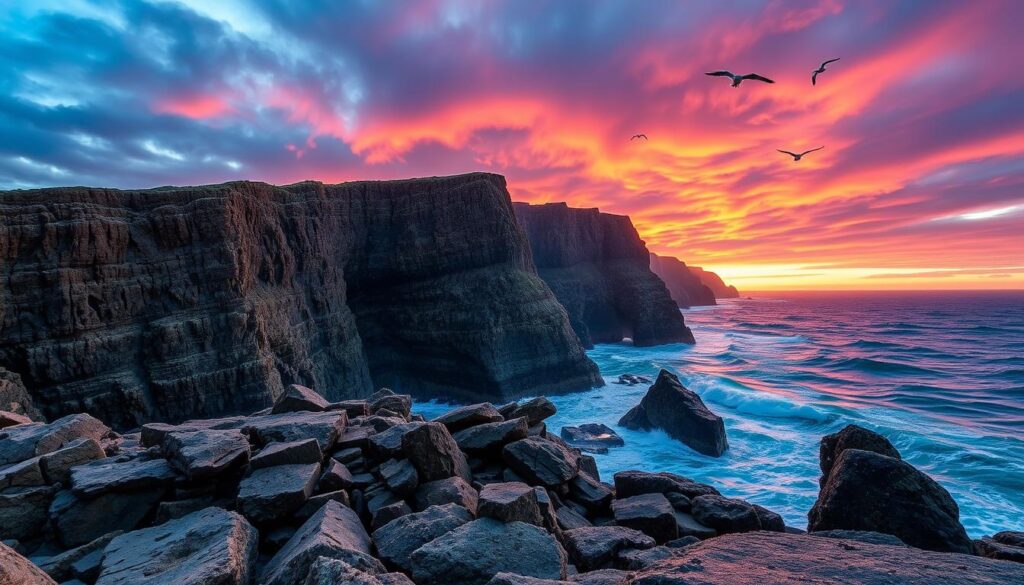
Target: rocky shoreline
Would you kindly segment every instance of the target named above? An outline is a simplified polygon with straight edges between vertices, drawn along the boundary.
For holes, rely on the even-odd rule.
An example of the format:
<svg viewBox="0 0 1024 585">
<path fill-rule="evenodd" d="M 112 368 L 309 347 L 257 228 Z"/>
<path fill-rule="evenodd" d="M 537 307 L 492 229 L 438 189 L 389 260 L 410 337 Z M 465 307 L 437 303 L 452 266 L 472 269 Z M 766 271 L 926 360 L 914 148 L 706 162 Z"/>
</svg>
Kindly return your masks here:
<svg viewBox="0 0 1024 585">
<path fill-rule="evenodd" d="M 593 458 L 570 445 L 544 424 L 556 409 L 545 397 L 499 406 L 483 403 L 456 408 L 429 422 L 411 412 L 412 398 L 381 389 L 369 398 L 331 402 L 306 387 L 292 385 L 266 410 L 247 416 L 150 424 L 121 435 L 87 414 L 71 415 L 43 424 L 9 412 L 0 421 L 0 583 L 99 585 L 158 584 L 217 585 L 267 584 L 443 585 L 614 585 L 828 583 L 1024 583 L 1024 541 L 1024 534 L 1006 532 L 972 543 L 959 524 L 956 505 L 939 485 L 907 463 L 884 437 L 853 425 L 821 440 L 822 493 L 809 515 L 810 534 L 784 525 L 781 516 L 755 504 L 723 496 L 718 488 L 669 473 L 622 471 L 603 483 Z M 597 426 L 568 432 L 573 437 L 609 435 Z M 665 371 L 658 383 L 672 382 Z"/>
</svg>

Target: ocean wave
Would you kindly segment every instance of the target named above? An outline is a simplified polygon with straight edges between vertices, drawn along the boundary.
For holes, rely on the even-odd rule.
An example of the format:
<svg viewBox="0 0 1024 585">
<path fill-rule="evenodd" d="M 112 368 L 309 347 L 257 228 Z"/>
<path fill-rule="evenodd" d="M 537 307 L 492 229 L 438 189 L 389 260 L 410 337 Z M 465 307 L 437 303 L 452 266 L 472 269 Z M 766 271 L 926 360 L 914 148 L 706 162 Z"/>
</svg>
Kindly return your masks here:
<svg viewBox="0 0 1024 585">
<path fill-rule="evenodd" d="M 716 405 L 723 406 L 746 415 L 775 418 L 796 418 L 821 423 L 831 420 L 832 416 L 813 406 L 790 400 L 781 395 L 769 394 L 750 389 L 740 389 L 740 383 L 726 379 L 698 380 L 693 381 L 691 385 L 696 388 L 703 399 Z"/>
<path fill-rule="evenodd" d="M 878 374 L 910 374 L 914 375 L 927 374 L 936 374 L 934 370 L 929 369 L 902 363 L 884 360 L 860 357 L 851 357 L 837 360 L 830 366 L 836 369 L 859 371 Z"/>
</svg>

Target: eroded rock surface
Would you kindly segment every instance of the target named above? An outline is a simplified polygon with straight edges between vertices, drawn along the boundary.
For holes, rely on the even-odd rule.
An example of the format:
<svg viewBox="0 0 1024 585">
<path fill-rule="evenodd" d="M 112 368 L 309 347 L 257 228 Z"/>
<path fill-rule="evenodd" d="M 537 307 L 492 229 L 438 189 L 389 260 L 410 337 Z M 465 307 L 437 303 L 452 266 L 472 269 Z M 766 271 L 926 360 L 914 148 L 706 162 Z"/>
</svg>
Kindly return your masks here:
<svg viewBox="0 0 1024 585">
<path fill-rule="evenodd" d="M 700 453 L 712 456 L 721 456 L 728 447 L 723 420 L 708 409 L 699 396 L 683 386 L 675 375 L 662 369 L 657 379 L 639 404 L 631 409 L 620 419 L 619 424 L 627 428 L 638 430 L 662 429 L 672 437 L 682 442 Z"/>
</svg>

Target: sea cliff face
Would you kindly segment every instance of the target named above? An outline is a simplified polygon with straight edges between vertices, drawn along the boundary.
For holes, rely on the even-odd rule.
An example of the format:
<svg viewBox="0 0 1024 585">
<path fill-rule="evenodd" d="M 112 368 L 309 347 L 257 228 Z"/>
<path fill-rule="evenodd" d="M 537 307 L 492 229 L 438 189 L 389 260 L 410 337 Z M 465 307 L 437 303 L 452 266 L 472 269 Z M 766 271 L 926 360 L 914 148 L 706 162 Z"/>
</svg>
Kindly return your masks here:
<svg viewBox="0 0 1024 585">
<path fill-rule="evenodd" d="M 584 389 L 601 383 L 596 367 L 586 356 L 554 296 L 535 273 L 525 236 L 516 221 L 502 176 L 473 173 L 456 177 L 331 185 L 309 182 L 282 187 L 250 182 L 139 191 L 80 188 L 0 192 L 0 366 L 19 376 L 47 418 L 87 411 L 117 426 L 246 411 L 268 405 L 289 383 L 305 383 L 332 400 L 367 395 L 375 386 L 390 385 L 421 395 L 471 396 L 499 400 L 530 393 Z"/>
<path fill-rule="evenodd" d="M 660 256 L 651 252 L 650 257 L 650 266 L 652 271 L 664 281 L 673 299 L 681 307 L 716 305 L 716 297 L 712 289 L 705 285 L 697 275 L 693 273 L 684 262 L 673 257 Z"/>
<path fill-rule="evenodd" d="M 646 346 L 674 342 L 694 343 L 693 336 L 665 285 L 650 269 L 648 251 L 628 217 L 603 213 L 595 209 L 574 209 L 562 203 L 539 205 L 515 203 L 515 211 L 526 232 L 538 272 L 568 312 L 570 321 L 581 341 L 589 347 L 596 343 L 621 341 L 625 337 L 631 337 L 636 345 Z"/>
<path fill-rule="evenodd" d="M 700 279 L 702 283 L 710 288 L 717 299 L 728 298 L 739 298 L 739 293 L 736 287 L 732 285 L 727 285 L 720 276 L 713 272 L 705 270 L 701 267 L 689 266 L 689 270 Z"/>
</svg>

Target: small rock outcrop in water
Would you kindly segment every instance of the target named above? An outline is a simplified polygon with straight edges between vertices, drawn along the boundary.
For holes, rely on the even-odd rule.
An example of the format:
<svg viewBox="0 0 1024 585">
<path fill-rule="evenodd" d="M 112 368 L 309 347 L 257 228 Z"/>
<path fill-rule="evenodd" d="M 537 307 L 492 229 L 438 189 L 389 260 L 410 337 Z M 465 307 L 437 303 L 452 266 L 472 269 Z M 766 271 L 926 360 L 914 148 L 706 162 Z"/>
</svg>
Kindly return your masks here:
<svg viewBox="0 0 1024 585">
<path fill-rule="evenodd" d="M 524 395 L 586 389 L 603 384 L 596 367 L 586 356 L 556 298 L 535 272 L 528 241 L 516 218 L 502 176 L 478 173 L 452 177 L 329 185 L 310 181 L 282 187 L 252 182 L 132 191 L 90 188 L 62 188 L 0 192 L 0 367 L 18 376 L 47 419 L 84 410 L 121 429 L 153 420 L 170 421 L 252 411 L 266 406 L 292 382 L 313 388 L 329 400 L 367 396 L 375 387 L 390 386 L 423 395 L 502 401 Z M 0 370 L 0 410 L 10 410 L 17 382 Z M 637 333 L 648 340 L 667 338 L 652 326 Z M 672 335 L 684 330 L 677 319 Z"/>
<path fill-rule="evenodd" d="M 703 454 L 719 457 L 728 447 L 723 420 L 708 409 L 698 395 L 684 387 L 675 375 L 662 369 L 657 379 L 640 403 L 628 411 L 619 421 L 620 425 L 633 430 L 649 430 L 659 427 L 671 436 Z"/>
<path fill-rule="evenodd" d="M 652 271 L 664 281 L 673 299 L 679 307 L 686 308 L 693 306 L 707 306 L 716 304 L 716 297 L 711 288 L 704 284 L 698 276 L 691 271 L 684 262 L 674 257 L 666 256 L 660 256 L 651 252 L 650 257 L 650 266 Z"/>
<path fill-rule="evenodd" d="M 808 530 L 812 532 L 838 529 L 871 531 L 894 535 L 910 546 L 934 551 L 972 553 L 975 549 L 959 520 L 959 508 L 946 490 L 932 479 L 901 459 L 882 453 L 896 451 L 884 437 L 860 427 L 848 427 L 839 433 L 822 438 L 822 470 L 828 469 L 828 474 L 822 484 L 818 498 L 808 515 Z"/>
<path fill-rule="evenodd" d="M 567 311 L 572 326 L 582 342 L 589 347 L 596 343 L 617 342 L 629 337 L 637 347 L 676 342 L 694 343 L 693 336 L 662 280 L 650 270 L 649 252 L 628 217 L 603 213 L 595 209 L 574 209 L 562 203 L 539 205 L 515 203 L 515 212 L 525 230 L 538 272 Z"/>
</svg>

